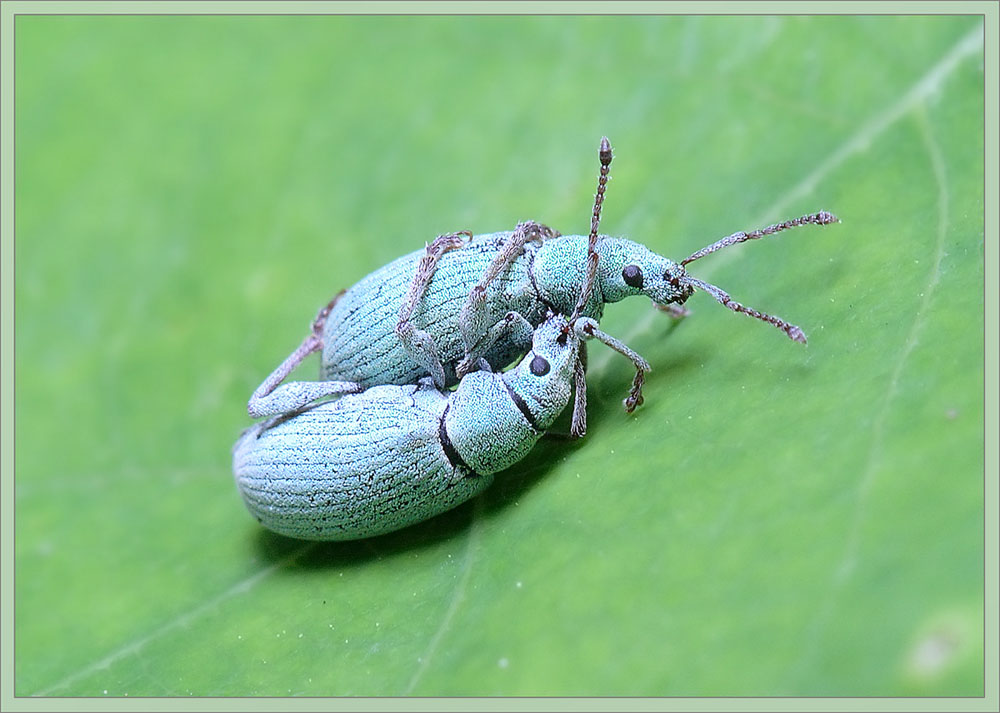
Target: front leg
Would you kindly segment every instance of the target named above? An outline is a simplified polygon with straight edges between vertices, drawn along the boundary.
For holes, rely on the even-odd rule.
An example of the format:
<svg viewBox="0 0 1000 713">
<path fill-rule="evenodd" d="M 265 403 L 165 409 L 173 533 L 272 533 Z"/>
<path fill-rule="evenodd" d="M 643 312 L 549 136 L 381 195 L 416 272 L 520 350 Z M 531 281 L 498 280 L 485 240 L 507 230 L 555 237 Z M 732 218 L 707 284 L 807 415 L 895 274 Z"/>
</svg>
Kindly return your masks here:
<svg viewBox="0 0 1000 713">
<path fill-rule="evenodd" d="M 471 238 L 472 233 L 467 230 L 439 236 L 426 248 L 426 254 L 421 258 L 415 275 L 403 303 L 395 330 L 401 344 L 411 358 L 429 374 L 439 389 L 444 389 L 446 385 L 445 373 L 432 336 L 426 331 L 418 329 L 411 320 L 414 310 L 424 295 L 433 276 L 437 263 L 443 254 L 449 250 L 461 247 L 465 244 L 465 238 Z"/>
<path fill-rule="evenodd" d="M 682 305 L 672 303 L 664 305 L 661 305 L 654 303 L 654 307 L 658 310 L 663 312 L 676 321 L 683 319 L 691 315 L 691 310 Z"/>
<path fill-rule="evenodd" d="M 635 408 L 643 403 L 642 389 L 645 379 L 645 374 L 651 370 L 649 363 L 637 353 L 623 343 L 600 330 L 595 320 L 585 317 L 579 317 L 574 324 L 574 331 L 583 339 L 596 338 L 603 343 L 631 360 L 636 370 L 636 372 L 629 395 L 623 402 L 626 412 L 631 413 Z"/>
<path fill-rule="evenodd" d="M 475 361 L 485 353 L 485 349 L 477 348 L 491 327 L 488 322 L 490 318 L 486 303 L 486 290 L 496 277 L 509 268 L 522 253 L 525 245 L 530 241 L 542 241 L 559 236 L 558 232 L 547 226 L 531 221 L 527 221 L 518 224 L 509 238 L 505 241 L 479 281 L 472 289 L 459 315 L 459 325 L 466 348 L 466 355 L 462 363 Z"/>
<path fill-rule="evenodd" d="M 574 365 L 574 402 L 570 429 L 569 433 L 546 431 L 545 437 L 568 440 L 577 440 L 585 435 L 587 428 L 586 404 L 587 400 L 586 385 L 587 353 L 585 341 L 579 343 L 579 355 Z"/>
<path fill-rule="evenodd" d="M 517 312 L 507 312 L 502 319 L 492 326 L 480 340 L 468 350 L 466 356 L 456 365 L 456 377 L 462 378 L 470 372 L 483 367 L 482 358 L 496 342 L 503 338 L 509 338 L 514 342 L 530 344 L 534 327 L 524 316 Z"/>
<path fill-rule="evenodd" d="M 574 404 L 571 423 L 570 436 L 575 439 L 585 435 L 587 428 L 587 416 L 586 412 L 587 396 L 586 376 L 587 360 L 587 354 L 586 343 L 581 341 L 579 347 L 579 355 L 574 366 Z"/>
</svg>

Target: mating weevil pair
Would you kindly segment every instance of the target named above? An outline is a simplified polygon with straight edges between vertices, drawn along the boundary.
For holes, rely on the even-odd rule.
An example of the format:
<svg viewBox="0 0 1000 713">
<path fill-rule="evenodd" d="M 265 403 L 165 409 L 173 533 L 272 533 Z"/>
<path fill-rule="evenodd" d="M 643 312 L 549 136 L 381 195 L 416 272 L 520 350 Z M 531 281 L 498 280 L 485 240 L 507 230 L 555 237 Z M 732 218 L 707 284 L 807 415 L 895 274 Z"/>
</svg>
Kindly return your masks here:
<svg viewBox="0 0 1000 713">
<path fill-rule="evenodd" d="M 599 235 L 598 229 L 612 154 L 608 139 L 601 140 L 601 167 L 589 236 L 565 236 L 532 220 L 518 225 L 514 231 L 475 236 L 467 232 L 439 236 L 424 250 L 409 254 L 373 272 L 321 310 L 304 342 L 254 391 L 247 408 L 252 416 L 278 415 L 246 431 L 234 449 L 234 473 L 248 507 L 267 528 L 297 537 L 326 540 L 356 539 L 394 530 L 444 511 L 474 496 L 489 484 L 490 474 L 518 462 L 568 402 L 571 381 L 575 395 L 571 434 L 580 437 L 586 429 L 585 339 L 597 338 L 631 359 L 637 371 L 624 407 L 630 412 L 643 401 L 641 390 L 649 363 L 596 326 L 605 304 L 642 294 L 663 310 L 677 310 L 697 287 L 731 309 L 773 324 L 795 341 L 806 342 L 800 327 L 741 305 L 720 288 L 687 275 L 686 265 L 717 250 L 803 224 L 828 224 L 837 220 L 831 213 L 819 212 L 753 231 L 736 233 L 703 248 L 677 264 L 632 241 Z M 310 353 L 321 350 L 321 381 L 281 383 Z M 505 374 L 496 373 L 525 353 L 518 365 Z M 345 395 L 340 401 L 313 403 L 334 395 Z M 453 394 L 441 390 L 459 383 Z"/>
</svg>

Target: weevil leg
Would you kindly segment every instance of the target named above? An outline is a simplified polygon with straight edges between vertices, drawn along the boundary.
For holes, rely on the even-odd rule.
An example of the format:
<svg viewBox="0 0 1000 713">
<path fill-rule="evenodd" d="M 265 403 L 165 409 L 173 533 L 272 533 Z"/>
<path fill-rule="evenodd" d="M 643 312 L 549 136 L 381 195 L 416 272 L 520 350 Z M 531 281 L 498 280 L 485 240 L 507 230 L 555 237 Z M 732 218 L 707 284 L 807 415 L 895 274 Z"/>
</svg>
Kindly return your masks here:
<svg viewBox="0 0 1000 713">
<path fill-rule="evenodd" d="M 526 244 L 531 241 L 542 241 L 559 236 L 559 232 L 545 225 L 532 221 L 526 221 L 518 224 L 512 234 L 502 245 L 498 253 L 487 268 L 479 282 L 472 289 L 459 315 L 459 324 L 466 348 L 466 354 L 463 362 L 471 363 L 481 356 L 489 345 L 481 349 L 477 348 L 489 331 L 488 321 L 490 317 L 486 308 L 486 291 L 495 278 L 509 268 L 512 263 L 521 255 Z"/>
<path fill-rule="evenodd" d="M 684 306 L 672 303 L 664 305 L 654 304 L 656 309 L 665 313 L 671 318 L 678 321 L 691 315 L 691 310 Z"/>
<path fill-rule="evenodd" d="M 595 338 L 624 356 L 631 360 L 636 370 L 636 374 L 628 396 L 623 402 L 626 412 L 631 413 L 635 408 L 643 403 L 642 388 L 645 381 L 645 374 L 651 370 L 649 363 L 638 354 L 623 343 L 600 330 L 594 320 L 582 316 L 574 324 L 574 330 L 583 339 Z"/>
<path fill-rule="evenodd" d="M 414 310 L 424 295 L 433 276 L 437 264 L 442 255 L 449 250 L 462 247 L 466 239 L 472 237 L 471 231 L 460 231 L 438 236 L 426 249 L 426 253 L 421 259 L 402 306 L 395 332 L 404 348 L 413 360 L 426 370 L 430 375 L 439 389 L 444 389 L 446 384 L 445 375 L 434 341 L 428 332 L 418 329 L 411 321 Z"/>
<path fill-rule="evenodd" d="M 325 306 L 319 312 L 311 324 L 310 333 L 298 348 L 279 365 L 252 394 L 248 403 L 248 413 L 255 418 L 270 415 L 287 413 L 299 410 L 315 400 L 327 396 L 361 391 L 361 386 L 353 382 L 330 381 L 312 382 L 291 382 L 281 386 L 284 380 L 308 355 L 322 348 L 322 331 L 326 318 L 336 303 L 345 292 L 341 291 Z"/>
<path fill-rule="evenodd" d="M 473 346 L 456 366 L 456 375 L 460 378 L 477 369 L 482 369 L 483 354 L 487 353 L 492 345 L 502 338 L 509 336 L 516 343 L 530 343 L 534 328 L 524 316 L 516 312 L 507 312 L 502 319 L 492 326 L 480 340 Z"/>
<path fill-rule="evenodd" d="M 587 429 L 586 414 L 586 383 L 585 378 L 587 366 L 587 358 L 586 343 L 581 342 L 579 346 L 579 357 L 574 366 L 574 405 L 570 429 L 568 433 L 547 430 L 544 435 L 546 438 L 562 440 L 576 440 L 585 435 Z"/>
<path fill-rule="evenodd" d="M 272 415 L 293 413 L 303 409 L 318 399 L 330 396 L 362 392 L 363 387 L 355 382 L 329 381 L 296 381 L 278 386 L 272 393 L 259 398 L 256 392 L 248 404 L 248 414 L 254 418 Z"/>
<path fill-rule="evenodd" d="M 585 435 L 587 428 L 587 416 L 586 412 L 587 398 L 586 374 L 587 358 L 586 343 L 580 342 L 579 356 L 574 366 L 574 404 L 570 432 L 571 438 L 579 438 Z"/>
</svg>

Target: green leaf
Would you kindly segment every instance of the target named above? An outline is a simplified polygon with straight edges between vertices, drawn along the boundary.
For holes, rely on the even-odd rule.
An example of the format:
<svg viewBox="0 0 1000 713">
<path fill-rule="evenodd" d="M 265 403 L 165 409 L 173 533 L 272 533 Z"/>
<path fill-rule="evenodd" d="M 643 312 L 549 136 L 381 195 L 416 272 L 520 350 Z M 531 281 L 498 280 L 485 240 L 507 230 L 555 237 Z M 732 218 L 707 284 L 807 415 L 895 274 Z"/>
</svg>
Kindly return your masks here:
<svg viewBox="0 0 1000 713">
<path fill-rule="evenodd" d="M 298 695 L 982 696 L 983 692 L 983 24 L 977 17 L 24 17 L 16 33 L 16 694 L 65 696 Z M 414 528 L 365 542 L 304 544 L 264 532 L 246 513 L 232 482 L 229 449 L 244 426 L 248 393 L 299 343 L 318 307 L 368 272 L 448 231 L 501 231 L 531 217 L 569 233 L 587 233 L 602 134 L 616 149 L 602 227 L 678 259 L 727 234 L 827 208 L 843 220 L 829 227 L 804 227 L 707 257 L 690 270 L 749 305 L 804 327 L 808 347 L 697 294 L 680 324 L 638 300 L 610 306 L 602 325 L 653 363 L 642 409 L 622 412 L 631 367 L 598 345 L 591 348 L 589 434 L 580 442 L 545 441 L 480 499 Z"/>
</svg>

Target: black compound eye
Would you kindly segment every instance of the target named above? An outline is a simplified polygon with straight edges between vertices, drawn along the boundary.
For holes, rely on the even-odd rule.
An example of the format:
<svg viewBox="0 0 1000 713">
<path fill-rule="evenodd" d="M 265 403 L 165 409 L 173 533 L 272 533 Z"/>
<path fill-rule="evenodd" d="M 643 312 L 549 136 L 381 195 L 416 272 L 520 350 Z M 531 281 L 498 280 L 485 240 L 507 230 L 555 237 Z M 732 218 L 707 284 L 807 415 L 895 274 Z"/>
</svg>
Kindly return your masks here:
<svg viewBox="0 0 1000 713">
<path fill-rule="evenodd" d="M 640 267 L 636 265 L 627 265 L 622 272 L 623 278 L 626 284 L 635 288 L 642 288 L 643 284 L 643 276 Z"/>
<path fill-rule="evenodd" d="M 543 376 L 548 373 L 550 369 L 550 365 L 548 361 L 540 355 L 536 355 L 530 363 L 529 368 L 532 374 L 536 376 Z"/>
</svg>

